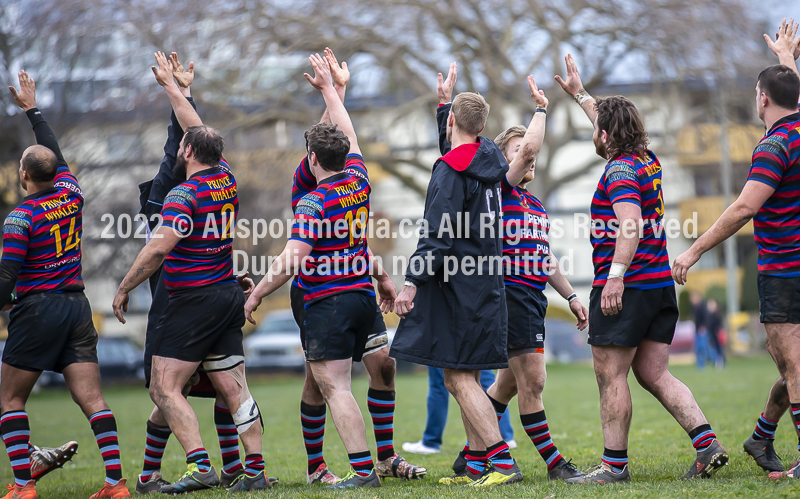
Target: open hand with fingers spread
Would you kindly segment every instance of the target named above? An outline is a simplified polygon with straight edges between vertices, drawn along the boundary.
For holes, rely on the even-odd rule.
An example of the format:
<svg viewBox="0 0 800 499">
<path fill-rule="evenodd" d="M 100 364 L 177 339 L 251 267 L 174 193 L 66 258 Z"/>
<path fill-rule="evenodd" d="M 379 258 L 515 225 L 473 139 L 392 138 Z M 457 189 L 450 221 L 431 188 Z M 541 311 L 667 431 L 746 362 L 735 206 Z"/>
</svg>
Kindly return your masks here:
<svg viewBox="0 0 800 499">
<path fill-rule="evenodd" d="M 325 52 L 325 58 L 327 61 L 333 78 L 334 86 L 338 88 L 344 88 L 349 83 L 350 77 L 350 72 L 348 68 L 347 63 L 343 61 L 340 65 L 335 55 L 331 49 L 326 47 Z"/>
<path fill-rule="evenodd" d="M 173 77 L 173 73 L 174 69 L 171 62 L 167 58 L 164 53 L 159 51 L 153 54 L 156 60 L 157 66 L 151 66 L 151 70 L 152 70 L 158 83 L 163 87 L 167 87 L 175 84 Z"/>
<path fill-rule="evenodd" d="M 11 86 L 8 87 L 12 94 L 17 105 L 25 111 L 27 111 L 36 107 L 35 88 L 35 81 L 30 77 L 26 71 L 21 70 L 18 74 L 20 89 L 18 92 L 15 87 Z"/>
<path fill-rule="evenodd" d="M 528 76 L 527 80 L 532 97 L 537 107 L 538 108 L 547 109 L 549 102 L 545 95 L 543 90 L 539 89 L 538 88 L 533 77 L 534 76 Z"/>
<path fill-rule="evenodd" d="M 776 56 L 780 57 L 783 55 L 790 55 L 796 60 L 800 54 L 800 40 L 797 36 L 799 25 L 794 23 L 794 18 L 787 23 L 784 17 L 774 41 L 766 34 L 763 35 L 766 42 L 769 48 Z"/>
<path fill-rule="evenodd" d="M 457 62 L 451 62 L 449 70 L 446 80 L 443 80 L 443 74 L 438 73 L 437 78 L 438 82 L 437 87 L 437 95 L 440 101 L 440 104 L 444 104 L 452 102 L 452 95 L 457 79 Z"/>
<path fill-rule="evenodd" d="M 327 60 L 322 57 L 318 54 L 314 54 L 309 57 L 309 61 L 311 64 L 314 71 L 314 77 L 312 78 L 308 73 L 304 73 L 304 75 L 311 85 L 318 90 L 322 91 L 328 87 L 333 88 L 333 78 L 330 66 Z"/>
<path fill-rule="evenodd" d="M 565 82 L 559 75 L 555 75 L 555 80 L 559 83 L 563 90 L 574 98 L 583 88 L 583 86 L 577 66 L 571 54 L 568 54 L 565 58 L 567 70 L 567 78 Z"/>
<path fill-rule="evenodd" d="M 182 88 L 189 88 L 193 82 L 194 78 L 194 62 L 190 62 L 188 66 L 188 70 L 184 68 L 182 64 L 180 63 L 176 52 L 172 52 L 169 58 L 169 60 L 173 68 L 173 75 L 178 84 Z"/>
</svg>

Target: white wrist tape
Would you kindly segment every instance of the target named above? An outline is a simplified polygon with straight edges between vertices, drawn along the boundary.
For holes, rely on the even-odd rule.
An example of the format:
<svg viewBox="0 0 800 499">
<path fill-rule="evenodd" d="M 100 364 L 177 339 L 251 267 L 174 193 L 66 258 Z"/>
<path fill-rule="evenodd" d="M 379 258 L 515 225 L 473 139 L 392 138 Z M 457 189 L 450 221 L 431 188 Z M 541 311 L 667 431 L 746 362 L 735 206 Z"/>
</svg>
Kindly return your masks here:
<svg viewBox="0 0 800 499">
<path fill-rule="evenodd" d="M 616 278 L 624 278 L 626 272 L 629 266 L 624 264 L 618 263 L 612 263 L 609 272 L 608 277 L 609 279 Z"/>
</svg>

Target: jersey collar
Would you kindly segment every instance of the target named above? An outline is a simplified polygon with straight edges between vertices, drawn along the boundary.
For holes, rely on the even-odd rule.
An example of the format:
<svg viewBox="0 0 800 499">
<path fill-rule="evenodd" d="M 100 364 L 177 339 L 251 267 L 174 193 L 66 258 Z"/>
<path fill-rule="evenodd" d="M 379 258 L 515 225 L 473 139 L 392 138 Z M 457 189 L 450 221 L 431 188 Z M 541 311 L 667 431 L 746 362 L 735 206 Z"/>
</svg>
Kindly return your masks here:
<svg viewBox="0 0 800 499">
<path fill-rule="evenodd" d="M 772 133 L 777 127 L 793 122 L 800 121 L 800 111 L 787 116 L 775 122 L 770 130 L 769 130 L 768 134 Z"/>
<path fill-rule="evenodd" d="M 326 178 L 319 182 L 317 183 L 320 184 L 328 184 L 336 182 L 342 180 L 346 179 L 349 175 L 345 172 L 340 172 Z"/>
<path fill-rule="evenodd" d="M 52 187 L 35 193 L 27 196 L 23 198 L 23 201 L 27 201 L 36 199 L 52 194 L 57 193 L 59 189 Z"/>
</svg>

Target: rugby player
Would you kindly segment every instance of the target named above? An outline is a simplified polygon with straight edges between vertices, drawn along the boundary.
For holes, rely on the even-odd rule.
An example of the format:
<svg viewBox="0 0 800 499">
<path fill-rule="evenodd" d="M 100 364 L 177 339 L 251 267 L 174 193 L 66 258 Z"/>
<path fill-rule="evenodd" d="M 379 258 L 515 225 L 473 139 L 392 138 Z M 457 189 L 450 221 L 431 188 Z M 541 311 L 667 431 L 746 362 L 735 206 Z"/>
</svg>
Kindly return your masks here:
<svg viewBox="0 0 800 499">
<path fill-rule="evenodd" d="M 21 204 L 5 218 L 3 233 L 3 253 L 0 262 L 0 295 L 4 311 L 11 309 L 7 340 L 3 353 L 0 392 L 0 431 L 10 459 L 15 483 L 5 498 L 10 499 L 33 499 L 37 497 L 29 458 L 30 427 L 24 405 L 43 370 L 62 372 L 70 394 L 89 420 L 105 465 L 106 479 L 102 489 L 90 497 L 97 499 L 130 497 L 122 474 L 116 422 L 102 394 L 96 350 L 98 335 L 93 324 L 90 305 L 84 294 L 84 285 L 81 274 L 81 252 L 83 193 L 62 155 L 56 137 L 36 106 L 35 83 L 24 70 L 18 74 L 20 90 L 9 87 L 18 106 L 24 110 L 33 128 L 38 144 L 25 149 L 20 164 L 19 175 L 22 188 L 28 193 Z M 11 295 L 16 285 L 17 296 Z"/>
<path fill-rule="evenodd" d="M 758 282 L 760 302 L 760 320 L 765 325 L 768 349 L 782 377 L 786 382 L 792 416 L 797 428 L 800 414 L 800 311 L 792 297 L 800 288 L 800 231 L 795 229 L 800 223 L 800 208 L 796 201 L 798 194 L 796 179 L 800 172 L 800 114 L 797 109 L 800 98 L 800 79 L 795 60 L 797 25 L 784 19 L 775 42 L 765 35 L 769 47 L 779 58 L 779 64 L 765 69 L 758 77 L 756 88 L 756 106 L 759 118 L 765 123 L 766 133 L 755 149 L 747 182 L 739 196 L 692 246 L 675 260 L 672 275 L 678 284 L 686 283 L 688 271 L 703 254 L 733 235 L 752 219 L 754 226 L 754 238 L 759 251 L 758 262 Z M 796 466 L 787 471 L 775 471 L 769 474 L 770 478 L 800 478 L 800 469 Z"/>
<path fill-rule="evenodd" d="M 594 125 L 593 141 L 598 155 L 608 161 L 597 187 L 591 206 L 593 258 L 595 276 L 590 296 L 589 337 L 600 395 L 601 418 L 605 447 L 601 463 L 584 476 L 567 479 L 567 483 L 609 483 L 630 481 L 627 450 L 632 408 L 627 376 L 631 368 L 640 385 L 656 397 L 688 434 L 697 453 L 695 461 L 683 478 L 708 478 L 728 462 L 728 457 L 689 389 L 668 371 L 669 348 L 679 315 L 674 283 L 671 278 L 663 224 L 662 168 L 655 154 L 647 148 L 648 140 L 641 115 L 631 101 L 621 96 L 594 99 L 584 89 L 574 59 L 567 55 L 567 81 L 557 75 L 555 79 L 579 104 Z"/>
<path fill-rule="evenodd" d="M 311 372 L 331 413 L 349 457 L 351 472 L 332 487 L 380 487 L 381 483 L 367 445 L 363 418 L 351 391 L 351 362 L 361 360 L 379 311 L 370 274 L 375 273 L 384 312 L 392 309 L 395 290 L 390 278 L 373 258 L 367 245 L 366 234 L 369 206 L 370 183 L 351 120 L 334 86 L 330 62 L 316 53 L 309 58 L 315 76 L 305 75 L 309 82 L 322 93 L 332 123 L 318 123 L 306 132 L 310 170 L 316 180 L 316 188 L 302 197 L 296 205 L 292 234 L 280 256 L 275 260 L 248 300 L 244 310 L 249 321 L 254 322 L 252 315 L 263 299 L 286 283 L 294 274 L 298 274 L 297 286 L 303 289 L 304 308 L 303 317 L 306 358 Z"/>
<path fill-rule="evenodd" d="M 214 398 L 213 414 L 220 447 L 223 466 L 220 471 L 220 487 L 226 488 L 244 472 L 240 456 L 239 441 L 234 420 L 222 397 L 213 388 L 202 366 L 183 390 L 190 396 Z M 165 154 L 158 171 L 153 179 L 140 185 L 141 213 L 146 217 L 148 240 L 158 225 L 162 207 L 167 194 L 185 180 L 185 176 L 178 178 L 174 170 L 181 139 L 184 133 L 179 119 L 173 110 L 168 128 L 168 135 L 164 150 Z M 155 406 L 146 424 L 146 445 L 142 473 L 137 477 L 136 491 L 140 493 L 159 492 L 162 486 L 170 484 L 161 475 L 161 462 L 171 431 L 161 411 Z M 149 388 L 152 362 L 152 350 L 156 329 L 167 304 L 168 294 L 165 284 L 162 265 L 149 279 L 152 301 L 148 316 L 145 344 L 145 386 Z M 187 71 L 180 62 L 176 53 L 172 52 L 170 59 L 174 69 L 173 75 L 182 93 L 196 111 L 196 103 L 192 100 L 190 87 L 194 79 L 194 63 L 190 63 Z M 225 359 L 203 361 L 211 369 L 228 370 L 244 359 Z M 255 285 L 246 275 L 237 277 L 246 297 Z M 191 117 L 181 116 L 184 121 Z M 223 167 L 227 168 L 227 164 L 222 160 Z M 270 478 L 271 483 L 277 479 Z"/>
<path fill-rule="evenodd" d="M 495 412 L 478 379 L 481 369 L 508 368 L 507 347 L 507 315 L 501 264 L 502 251 L 501 228 L 502 192 L 501 181 L 505 178 L 509 185 L 517 185 L 530 169 L 533 159 L 531 137 L 527 137 L 523 152 L 511 169 L 495 142 L 480 136 L 488 117 L 489 106 L 480 94 L 465 92 L 450 100 L 457 75 L 457 64 L 452 62 L 446 83 L 438 74 L 440 103 L 437 112 L 437 122 L 446 126 L 445 134 L 440 134 L 440 146 L 443 156 L 435 163 L 427 192 L 425 211 L 425 228 L 407 269 L 405 284 L 395 303 L 395 312 L 402 317 L 390 353 L 393 357 L 424 365 L 443 368 L 446 387 L 460 405 L 468 440 L 466 473 L 444 479 L 440 483 L 465 483 L 481 487 L 521 481 L 523 476 L 501 436 Z"/>
<path fill-rule="evenodd" d="M 501 182 L 503 197 L 503 241 L 505 293 L 508 313 L 508 350 L 509 368 L 499 370 L 496 380 L 487 392 L 499 418 L 504 414 L 511 399 L 517 394 L 522 426 L 546 464 L 549 480 L 561 480 L 584 475 L 562 456 L 552 440 L 542 400 L 542 394 L 546 378 L 544 355 L 545 329 L 544 325 L 547 303 L 543 290 L 548 282 L 567 302 L 570 310 L 576 318 L 578 330 L 584 330 L 588 323 L 588 313 L 559 267 L 557 258 L 551 253 L 548 238 L 550 225 L 546 211 L 542 203 L 527 190 L 527 185 L 534 180 L 536 160 L 544 139 L 548 100 L 530 76 L 529 83 L 536 109 L 528 131 L 522 126 L 513 126 L 496 137 L 495 142 L 511 166 L 520 158 L 526 142 L 526 134 L 533 134 L 531 155 L 535 156 L 530 169 L 516 187 L 510 184 L 504 178 Z"/>
<path fill-rule="evenodd" d="M 261 448 L 261 423 L 258 408 L 247 387 L 244 371 L 242 337 L 244 294 L 232 271 L 232 229 L 238 209 L 236 181 L 231 171 L 222 162 L 223 141 L 218 132 L 204 125 L 175 82 L 172 63 L 159 51 L 155 56 L 159 67 L 152 68 L 158 82 L 165 89 L 184 133 L 176 161 L 177 176 L 187 178 L 166 196 L 162 210 L 163 223 L 140 253 L 119 288 L 113 302 L 114 313 L 123 324 L 130 291 L 164 266 L 164 278 L 169 297 L 154 337 L 150 395 L 186 453 L 188 469 L 181 479 L 160 489 L 162 493 L 179 493 L 214 487 L 221 483 L 211 463 L 200 436 L 196 415 L 181 392 L 201 364 L 207 365 L 206 372 L 215 389 L 223 398 L 232 415 L 246 452 L 245 473 L 233 481 L 228 491 L 245 491 L 269 488 Z M 208 368 L 208 363 L 219 361 L 233 368 L 226 371 Z"/>
<path fill-rule="evenodd" d="M 369 384 L 367 403 L 372 421 L 377 448 L 375 468 L 380 477 L 397 477 L 407 479 L 422 479 L 427 472 L 425 468 L 412 465 L 396 453 L 393 447 L 396 363 L 388 354 L 388 335 L 382 313 L 377 309 L 374 324 L 361 359 L 368 374 Z M 305 381 L 302 394 L 300 415 L 304 442 L 308 460 L 307 473 L 307 484 L 319 483 L 334 484 L 340 479 L 330 471 L 324 459 L 323 449 L 326 414 L 325 400 L 307 361 Z M 295 213 L 298 204 L 303 197 L 318 187 L 306 155 L 294 173 L 292 193 L 292 209 Z M 345 62 L 340 65 L 331 49 L 325 48 L 325 58 L 330 67 L 336 91 L 343 104 L 350 73 Z M 290 297 L 293 315 L 300 329 L 302 346 L 306 348 L 304 320 L 304 291 L 296 275 L 292 282 Z M 358 166 L 346 165 L 344 172 L 359 176 Z M 321 119 L 321 123 L 331 123 L 330 112 L 326 109 Z"/>
</svg>

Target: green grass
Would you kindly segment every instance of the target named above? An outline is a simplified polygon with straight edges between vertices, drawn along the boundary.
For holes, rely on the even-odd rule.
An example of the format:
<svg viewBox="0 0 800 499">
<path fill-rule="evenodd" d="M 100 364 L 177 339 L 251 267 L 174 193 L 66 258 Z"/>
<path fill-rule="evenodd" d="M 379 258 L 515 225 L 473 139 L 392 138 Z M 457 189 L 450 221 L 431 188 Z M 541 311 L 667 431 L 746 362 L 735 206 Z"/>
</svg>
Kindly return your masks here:
<svg viewBox="0 0 800 499">
<path fill-rule="evenodd" d="M 383 490 L 335 492 L 305 485 L 305 456 L 298 415 L 302 381 L 299 377 L 253 378 L 250 386 L 265 416 L 264 453 L 269 474 L 280 478 L 280 485 L 266 493 L 278 497 L 330 497 L 343 494 L 364 497 L 477 497 L 591 497 L 797 497 L 800 487 L 792 483 L 773 484 L 741 451 L 741 444 L 752 430 L 777 372 L 769 358 L 734 359 L 726 370 L 699 372 L 692 366 L 677 366 L 671 370 L 692 389 L 732 460 L 713 480 L 685 482 L 677 480 L 693 461 L 690 440 L 664 409 L 631 378 L 634 411 L 629 450 L 633 480 L 630 485 L 597 487 L 571 486 L 546 482 L 545 466 L 520 427 L 515 401 L 511 406 L 517 442 L 521 445 L 514 453 L 526 477 L 522 484 L 478 492 L 469 489 L 440 486 L 436 481 L 450 472 L 450 463 L 465 439 L 456 404 L 451 400 L 449 421 L 441 454 L 430 456 L 406 456 L 414 463 L 429 468 L 427 479 L 412 483 L 391 479 L 385 480 Z M 45 391 L 33 396 L 28 405 L 34 442 L 52 447 L 72 438 L 79 442 L 81 450 L 72 463 L 42 480 L 37 489 L 41 498 L 87 497 L 102 485 L 102 463 L 88 423 L 65 391 Z M 582 468 L 598 463 L 603 448 L 597 391 L 591 365 L 567 366 L 551 366 L 544 396 L 553 437 L 562 454 Z M 118 420 L 124 475 L 134 482 L 143 456 L 145 421 L 153 407 L 144 388 L 125 387 L 106 390 L 106 397 Z M 423 374 L 400 376 L 397 381 L 398 400 L 395 424 L 395 446 L 419 439 L 425 423 L 427 378 Z M 192 400 L 214 465 L 221 466 L 212 416 L 212 401 Z M 346 454 L 329 416 L 324 450 L 330 468 L 341 475 L 347 471 Z M 796 438 L 787 417 L 779 426 L 775 449 L 790 462 L 797 455 Z M 176 479 L 185 469 L 184 454 L 173 438 L 165 453 L 163 470 L 166 478 Z M 354 392 L 366 416 L 366 378 L 354 379 Z M 13 478 L 6 456 L 0 459 L 0 479 L 10 482 Z M 224 491 L 208 491 L 195 494 L 203 498 L 228 497 Z M 368 441 L 374 446 L 371 424 L 367 422 Z"/>
</svg>

